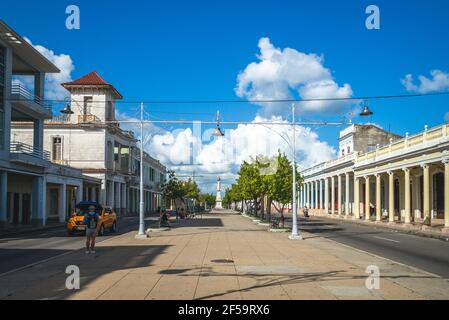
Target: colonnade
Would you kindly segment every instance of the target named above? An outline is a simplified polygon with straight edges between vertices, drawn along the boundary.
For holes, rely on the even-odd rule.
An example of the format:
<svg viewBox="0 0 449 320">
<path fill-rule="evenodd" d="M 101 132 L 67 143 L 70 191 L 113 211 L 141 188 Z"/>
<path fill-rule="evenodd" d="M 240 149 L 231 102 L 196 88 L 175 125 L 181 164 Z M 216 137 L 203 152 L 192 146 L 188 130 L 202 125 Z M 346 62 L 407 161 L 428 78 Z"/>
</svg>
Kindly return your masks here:
<svg viewBox="0 0 449 320">
<path fill-rule="evenodd" d="M 313 212 L 327 213 L 357 219 L 373 220 L 378 222 L 383 221 L 394 223 L 400 222 L 406 224 L 417 222 L 428 224 L 434 219 L 444 220 L 444 227 L 449 229 L 449 158 L 439 162 L 425 163 L 418 166 L 394 168 L 373 174 L 365 174 L 355 171 L 331 172 L 315 177 L 305 177 L 305 181 L 299 191 L 299 204 L 300 208 L 308 207 Z"/>
</svg>

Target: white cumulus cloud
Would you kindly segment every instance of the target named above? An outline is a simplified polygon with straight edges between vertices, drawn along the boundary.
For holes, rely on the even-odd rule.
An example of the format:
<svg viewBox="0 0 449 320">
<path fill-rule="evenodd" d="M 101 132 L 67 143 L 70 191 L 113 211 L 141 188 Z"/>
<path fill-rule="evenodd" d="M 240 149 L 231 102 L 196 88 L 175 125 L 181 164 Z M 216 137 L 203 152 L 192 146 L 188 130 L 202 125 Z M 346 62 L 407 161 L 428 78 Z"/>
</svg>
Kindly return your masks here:
<svg viewBox="0 0 449 320">
<path fill-rule="evenodd" d="M 68 91 L 61 86 L 61 83 L 68 82 L 72 80 L 72 76 L 71 75 L 75 68 L 74 64 L 70 55 L 64 54 L 57 54 L 53 51 L 41 45 L 35 45 L 27 38 L 24 39 L 31 44 L 38 51 L 57 67 L 60 71 L 60 73 L 46 74 L 45 85 L 45 98 L 49 100 L 63 100 L 68 97 Z M 30 82 L 18 77 L 18 79 L 26 83 L 26 84 Z"/>
<path fill-rule="evenodd" d="M 257 62 L 250 63 L 238 76 L 235 91 L 238 96 L 251 100 L 282 100 L 295 98 L 310 99 L 349 98 L 353 95 L 351 87 L 348 83 L 341 86 L 335 81 L 330 70 L 324 66 L 324 59 L 322 55 L 308 54 L 289 48 L 282 49 L 274 47 L 269 38 L 261 38 L 258 44 L 260 51 Z M 301 103 L 299 111 L 312 113 L 327 112 L 337 113 L 342 112 L 353 103 L 349 101 L 313 101 Z M 288 105 L 280 103 L 262 103 L 261 115 L 265 116 L 278 115 L 285 115 L 289 110 Z"/>
<path fill-rule="evenodd" d="M 415 80 L 412 74 L 407 74 L 401 81 L 401 82 L 407 91 L 423 94 L 435 92 L 440 92 L 449 91 L 449 73 L 438 70 L 431 70 L 430 73 L 431 77 L 429 78 L 422 75 L 418 76 L 419 83 L 415 83 Z"/>
<path fill-rule="evenodd" d="M 240 124 L 234 129 L 225 130 L 225 137 L 215 138 L 210 142 L 212 130 L 199 131 L 188 128 L 174 132 L 167 132 L 154 136 L 148 148 L 164 163 L 182 175 L 191 175 L 193 171 L 199 179 L 200 184 L 211 192 L 218 175 L 224 180 L 224 184 L 230 184 L 234 182 L 235 176 L 241 163 L 259 155 L 274 156 L 280 151 L 293 160 L 292 147 L 292 128 L 287 121 L 279 117 L 264 118 L 257 115 L 252 122 L 277 123 L 281 124 L 264 125 L 258 124 Z M 303 169 L 333 158 L 336 154 L 335 149 L 325 142 L 320 141 L 318 134 L 309 128 L 296 126 L 296 158 L 301 169 Z M 194 131 L 202 133 L 194 135 Z"/>
</svg>

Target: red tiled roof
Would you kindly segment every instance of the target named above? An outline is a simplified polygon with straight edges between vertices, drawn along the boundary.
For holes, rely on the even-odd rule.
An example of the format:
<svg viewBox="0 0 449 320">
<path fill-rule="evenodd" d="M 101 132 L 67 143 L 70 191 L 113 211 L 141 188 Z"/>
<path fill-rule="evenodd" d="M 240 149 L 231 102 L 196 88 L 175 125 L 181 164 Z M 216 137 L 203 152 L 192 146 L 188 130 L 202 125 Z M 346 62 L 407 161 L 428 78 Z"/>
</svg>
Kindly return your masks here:
<svg viewBox="0 0 449 320">
<path fill-rule="evenodd" d="M 121 94 L 114 88 L 114 86 L 108 83 L 95 71 L 92 72 L 76 80 L 69 82 L 63 83 L 62 86 L 67 89 L 73 86 L 102 86 L 110 88 L 116 95 L 118 99 L 122 99 L 123 98 Z"/>
</svg>

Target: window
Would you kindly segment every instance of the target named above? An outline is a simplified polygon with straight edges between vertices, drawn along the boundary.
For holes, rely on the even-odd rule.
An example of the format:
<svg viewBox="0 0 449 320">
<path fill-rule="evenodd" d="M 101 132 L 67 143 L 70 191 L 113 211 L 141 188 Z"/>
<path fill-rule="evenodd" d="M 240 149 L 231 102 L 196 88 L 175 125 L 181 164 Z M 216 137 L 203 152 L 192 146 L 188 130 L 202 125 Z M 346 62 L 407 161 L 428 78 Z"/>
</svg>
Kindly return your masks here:
<svg viewBox="0 0 449 320">
<path fill-rule="evenodd" d="M 351 152 L 351 148 L 349 145 L 347 148 L 347 153 L 350 154 Z"/>
<path fill-rule="evenodd" d="M 60 137 L 53 137 L 52 146 L 52 160 L 54 161 L 58 161 L 62 160 L 62 138 Z"/>
<path fill-rule="evenodd" d="M 368 144 L 368 152 L 370 152 L 376 150 L 376 145 L 372 144 Z"/>
<path fill-rule="evenodd" d="M 111 101 L 108 101 L 107 104 L 106 116 L 106 120 L 110 121 L 114 120 L 114 109 L 113 105 Z"/>
<path fill-rule="evenodd" d="M 90 115 L 92 110 L 93 98 L 92 96 L 85 96 L 84 99 L 83 110 L 83 114 L 86 115 Z"/>
</svg>

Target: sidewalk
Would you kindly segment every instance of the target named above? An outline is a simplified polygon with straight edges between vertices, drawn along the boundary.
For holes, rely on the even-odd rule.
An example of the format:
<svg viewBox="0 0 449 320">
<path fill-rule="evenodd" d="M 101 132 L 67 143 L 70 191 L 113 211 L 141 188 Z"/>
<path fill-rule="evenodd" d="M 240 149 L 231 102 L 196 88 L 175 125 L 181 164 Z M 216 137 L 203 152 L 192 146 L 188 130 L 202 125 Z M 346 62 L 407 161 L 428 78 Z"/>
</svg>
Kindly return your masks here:
<svg viewBox="0 0 449 320">
<path fill-rule="evenodd" d="M 443 226 L 439 225 L 423 226 L 419 223 L 407 225 L 401 222 L 390 223 L 386 221 L 377 222 L 372 220 L 367 221 L 362 218 L 357 220 L 351 215 L 349 216 L 344 216 L 334 215 L 318 212 L 314 210 L 309 210 L 310 217 L 320 217 L 338 220 L 343 223 L 350 223 L 373 227 L 374 228 L 380 228 L 384 229 L 397 231 L 403 233 L 411 234 L 423 237 L 433 238 L 445 241 L 449 241 L 449 233 L 443 231 Z"/>
<path fill-rule="evenodd" d="M 172 299 L 179 300 L 202 299 L 320 299 L 449 299 L 449 282 L 431 274 L 350 248 L 329 240 L 304 233 L 305 241 L 290 241 L 285 233 L 270 233 L 243 216 L 227 214 L 204 215 L 203 219 L 183 220 L 175 227 L 168 231 L 151 232 L 150 239 L 136 240 L 134 232 L 115 237 L 100 243 L 96 255 L 87 255 L 80 250 L 25 270 L 0 277 L 0 299 Z M 65 270 L 68 265 L 79 265 L 81 276 L 81 289 L 76 291 L 67 290 L 65 286 L 66 277 Z M 380 267 L 380 290 L 369 290 L 364 286 L 368 275 L 364 272 L 369 264 Z"/>
</svg>

